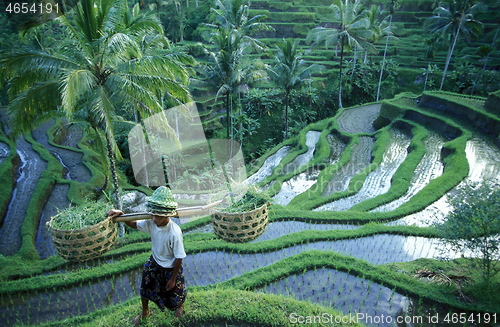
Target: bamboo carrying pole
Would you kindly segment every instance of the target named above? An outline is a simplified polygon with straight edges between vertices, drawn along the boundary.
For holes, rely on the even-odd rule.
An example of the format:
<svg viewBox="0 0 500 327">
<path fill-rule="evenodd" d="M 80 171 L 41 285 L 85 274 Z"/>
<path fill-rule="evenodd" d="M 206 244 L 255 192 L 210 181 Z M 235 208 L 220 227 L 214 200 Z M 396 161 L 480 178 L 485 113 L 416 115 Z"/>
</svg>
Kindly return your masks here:
<svg viewBox="0 0 500 327">
<path fill-rule="evenodd" d="M 179 217 L 198 214 L 210 213 L 212 208 L 221 203 L 224 200 L 221 200 L 202 206 L 178 208 L 174 214 L 167 217 Z M 131 213 L 129 214 L 124 214 L 120 216 L 113 218 L 113 222 L 124 222 L 131 221 L 148 219 L 152 219 L 153 215 L 149 213 Z"/>
</svg>

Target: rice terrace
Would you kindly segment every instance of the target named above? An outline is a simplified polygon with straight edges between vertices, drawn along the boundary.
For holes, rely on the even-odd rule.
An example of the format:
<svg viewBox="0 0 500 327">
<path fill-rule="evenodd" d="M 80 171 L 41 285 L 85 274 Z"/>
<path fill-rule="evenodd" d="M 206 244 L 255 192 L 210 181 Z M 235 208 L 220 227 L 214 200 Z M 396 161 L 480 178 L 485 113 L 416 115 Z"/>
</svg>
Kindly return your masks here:
<svg viewBox="0 0 500 327">
<path fill-rule="evenodd" d="M 0 17 L 0 326 L 500 326 L 500 2 L 492 0 L 364 0 L 255 0 L 136 1 L 128 0 L 4 0 Z M 181 260 L 187 293 L 181 314 L 150 305 L 151 315 L 141 317 L 141 281 L 152 251 L 152 236 L 130 227 L 129 221 L 157 219 L 156 213 L 180 226 L 186 256 Z M 111 209 L 120 209 L 126 214 L 107 218 Z M 157 198 L 160 189 L 173 198 Z"/>
</svg>

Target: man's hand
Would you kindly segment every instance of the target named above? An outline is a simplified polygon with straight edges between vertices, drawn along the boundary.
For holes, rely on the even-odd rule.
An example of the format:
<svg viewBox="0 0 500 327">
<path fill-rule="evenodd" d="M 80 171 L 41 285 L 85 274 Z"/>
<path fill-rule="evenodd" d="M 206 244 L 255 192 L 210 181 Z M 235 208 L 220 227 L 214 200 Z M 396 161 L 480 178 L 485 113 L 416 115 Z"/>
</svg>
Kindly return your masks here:
<svg viewBox="0 0 500 327">
<path fill-rule="evenodd" d="M 170 278 L 167 283 L 166 288 L 167 291 L 170 291 L 174 289 L 176 282 L 176 278 Z"/>
<path fill-rule="evenodd" d="M 124 214 L 121 210 L 113 209 L 112 209 L 107 212 L 108 218 L 109 219 L 110 219 L 114 222 L 116 222 L 115 219 L 116 218 Z M 136 229 L 137 229 L 137 225 L 136 221 L 125 221 L 125 224 L 130 227 Z"/>
<path fill-rule="evenodd" d="M 113 219 L 124 214 L 122 211 L 114 209 L 112 209 L 107 212 L 107 214 L 109 219 Z"/>
</svg>

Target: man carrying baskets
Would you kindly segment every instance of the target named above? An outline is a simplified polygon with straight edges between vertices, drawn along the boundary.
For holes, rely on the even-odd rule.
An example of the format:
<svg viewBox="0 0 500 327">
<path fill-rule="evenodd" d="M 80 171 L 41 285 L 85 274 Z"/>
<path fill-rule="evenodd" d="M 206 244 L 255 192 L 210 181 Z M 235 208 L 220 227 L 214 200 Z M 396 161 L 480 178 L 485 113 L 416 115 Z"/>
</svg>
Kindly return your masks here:
<svg viewBox="0 0 500 327">
<path fill-rule="evenodd" d="M 160 186 L 147 201 L 146 206 L 154 218 L 137 221 L 126 221 L 127 226 L 150 234 L 152 245 L 152 254 L 144 266 L 140 291 L 142 308 L 142 313 L 134 318 L 134 323 L 139 324 L 142 319 L 150 315 L 149 306 L 149 301 L 153 301 L 162 311 L 167 308 L 175 312 L 175 317 L 179 317 L 184 313 L 183 306 L 186 296 L 182 260 L 186 255 L 183 244 L 182 232 L 179 226 L 169 218 L 176 215 L 177 204 L 174 200 L 170 188 Z M 117 210 L 109 210 L 108 215 L 111 219 L 120 216 L 124 212 Z"/>
</svg>

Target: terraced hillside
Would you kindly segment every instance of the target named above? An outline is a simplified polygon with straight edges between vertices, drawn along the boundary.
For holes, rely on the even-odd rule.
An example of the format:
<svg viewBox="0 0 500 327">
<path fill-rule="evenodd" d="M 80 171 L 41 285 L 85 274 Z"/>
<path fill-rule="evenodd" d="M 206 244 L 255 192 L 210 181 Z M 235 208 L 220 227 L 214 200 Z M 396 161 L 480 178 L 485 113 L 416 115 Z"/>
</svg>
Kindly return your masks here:
<svg viewBox="0 0 500 327">
<path fill-rule="evenodd" d="M 433 16 L 434 1 L 402 1 L 401 6 L 393 15 L 392 23 L 394 36 L 387 44 L 387 59 L 395 64 L 394 75 L 389 78 L 383 77 L 381 91 L 379 99 L 391 98 L 402 92 L 411 92 L 418 94 L 425 90 L 438 90 L 445 65 L 448 48 L 447 44 L 429 42 L 431 35 L 423 30 L 426 19 Z M 340 58 L 339 49 L 332 46 L 327 49 L 323 43 L 315 45 L 306 41 L 308 34 L 316 27 L 339 27 L 338 22 L 334 21 L 331 6 L 332 2 L 324 0 L 296 1 L 257 0 L 251 2 L 250 16 L 259 15 L 267 16 L 265 22 L 273 27 L 274 31 L 261 32 L 255 36 L 273 49 L 285 38 L 294 38 L 299 40 L 299 48 L 304 54 L 303 58 L 310 64 L 315 63 L 321 65 L 321 70 L 314 72 L 313 93 L 329 99 L 337 95 Z M 500 54 L 498 44 L 499 3 L 492 1 L 485 1 L 488 7 L 487 11 L 476 15 L 477 19 L 483 23 L 484 29 L 478 39 L 468 43 L 460 41 L 454 52 L 443 90 L 469 94 L 474 90 L 485 96 L 498 88 L 498 69 L 500 65 Z M 386 37 L 381 37 L 373 43 L 377 52 L 366 55 L 363 51 L 351 51 L 345 53 L 344 60 L 344 106 L 374 101 L 377 97 L 377 87 L 380 68 L 385 53 Z M 221 97 L 215 97 L 216 89 L 207 89 L 202 88 L 194 91 L 206 129 L 211 131 L 218 130 L 225 126 L 224 109 Z M 387 2 L 372 0 L 363 2 L 368 9 L 372 5 L 378 5 L 382 11 L 378 19 L 383 19 L 387 14 Z M 322 109 L 335 110 L 339 101 L 330 100 L 326 106 L 313 108 L 317 115 L 323 115 Z M 248 56 L 252 58 L 260 58 L 266 63 L 271 63 L 273 57 L 266 53 L 256 53 Z M 282 123 L 280 108 L 269 110 L 276 123 Z M 266 135 L 255 143 L 280 136 L 266 134 L 265 127 L 256 134 Z M 492 78 L 484 84 L 475 86 L 478 82 L 478 77 L 491 76 Z M 479 49 L 492 48 L 486 58 Z M 274 85 L 250 85 L 265 90 Z M 368 65 L 356 72 L 355 68 L 361 66 L 365 60 Z M 277 101 L 281 101 L 281 96 L 275 94 Z M 200 60 L 204 61 L 204 56 L 199 56 Z M 264 100 L 261 106 L 267 106 Z M 436 48 L 429 52 L 431 46 Z M 251 108 L 246 114 L 251 114 Z M 273 98 L 267 94 L 267 98 Z"/>
<path fill-rule="evenodd" d="M 311 29 L 318 26 L 335 26 L 336 22 L 332 21 L 331 1 L 325 0 L 314 0 L 308 1 L 304 0 L 294 1 L 259 0 L 251 2 L 252 15 L 263 14 L 268 17 L 267 22 L 275 28 L 275 32 L 267 32 L 261 36 L 270 44 L 274 44 L 283 38 L 296 38 L 304 40 Z M 403 1 L 400 8 L 394 13 L 393 22 L 393 33 L 397 37 L 389 42 L 388 52 L 389 58 L 397 61 L 402 67 L 415 68 L 427 68 L 428 61 L 425 57 L 426 47 L 423 30 L 425 20 L 433 15 L 433 1 Z M 466 55 L 472 64 L 477 64 L 480 57 L 474 50 L 483 45 L 490 46 L 494 40 L 496 31 L 498 27 L 498 18 L 495 13 L 498 8 L 498 3 L 485 1 L 489 8 L 488 12 L 482 13 L 476 18 L 484 23 L 484 33 L 466 49 L 461 49 L 462 53 L 456 55 L 461 58 Z M 325 65 L 331 65 L 331 59 L 335 58 L 331 51 L 323 51 L 319 48 L 312 52 L 310 59 L 320 62 Z M 488 59 L 488 66 L 494 68 L 500 66 L 500 53 L 497 47 Z M 381 61 L 385 44 L 385 38 L 377 41 L 379 53 L 369 58 L 375 61 Z M 437 53 L 431 63 L 443 64 L 446 56 L 446 49 Z M 382 10 L 386 10 L 387 2 L 373 0 L 364 2 L 366 7 L 373 5 L 381 6 Z"/>
<path fill-rule="evenodd" d="M 190 294 L 186 303 L 186 315 L 179 320 L 156 311 L 147 324 L 181 326 L 233 324 L 246 326 L 293 325 L 293 312 L 300 306 L 299 316 L 318 315 L 324 312 L 340 319 L 349 315 L 365 315 L 356 322 L 372 326 L 391 326 L 398 317 L 433 317 L 462 312 L 500 314 L 498 303 L 482 304 L 452 295 L 456 290 L 454 285 L 440 285 L 415 278 L 416 269 L 432 268 L 444 247 L 429 224 L 445 216 L 449 209 L 445 201 L 457 186 L 468 181 L 500 180 L 499 113 L 490 113 L 485 98 L 468 97 L 442 92 L 428 92 L 420 96 L 405 94 L 382 103 L 344 109 L 333 117 L 308 126 L 298 135 L 271 150 L 250 167 L 250 182 L 268 190 L 275 203 L 271 208 L 270 222 L 263 235 L 250 243 L 232 244 L 218 239 L 212 230 L 209 216 L 190 221 L 177 220 L 185 234 L 184 241 L 188 256 L 185 260 L 185 272 Z M 44 188 L 44 199 L 101 183 L 91 152 L 85 149 L 89 140 L 84 134 L 76 147 L 77 139 L 52 141 L 49 123 L 17 145 L 18 153 L 36 151 L 47 165 L 25 207 L 28 211 L 22 225 L 17 228 L 21 236 L 19 247 L 1 257 L 0 317 L 9 327 L 16 324 L 33 325 L 40 324 L 82 326 L 127 326 L 139 309 L 138 290 L 142 265 L 150 254 L 150 243 L 143 233 L 131 232 L 102 257 L 83 263 L 68 263 L 48 249 L 47 240 L 34 242 L 43 232 L 43 202 L 35 195 L 43 185 L 69 185 L 69 189 Z M 2 170 L 12 167 L 14 146 L 2 137 Z M 10 222 L 7 214 L 0 235 L 6 240 L 5 228 Z M 449 259 L 460 258 L 461 253 L 447 251 Z M 461 258 L 446 264 L 458 270 Z M 44 178 L 53 171 L 53 182 L 44 184 Z M 63 156 L 68 150 L 71 155 L 74 167 Z M 19 182 L 12 185 L 13 192 L 23 184 Z M 67 174 L 63 176 L 60 162 L 64 163 Z M 36 250 L 44 259 L 36 258 Z M 38 211 L 30 211 L 37 204 Z"/>
</svg>

